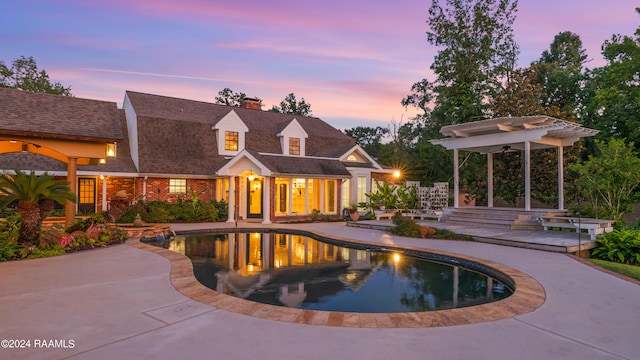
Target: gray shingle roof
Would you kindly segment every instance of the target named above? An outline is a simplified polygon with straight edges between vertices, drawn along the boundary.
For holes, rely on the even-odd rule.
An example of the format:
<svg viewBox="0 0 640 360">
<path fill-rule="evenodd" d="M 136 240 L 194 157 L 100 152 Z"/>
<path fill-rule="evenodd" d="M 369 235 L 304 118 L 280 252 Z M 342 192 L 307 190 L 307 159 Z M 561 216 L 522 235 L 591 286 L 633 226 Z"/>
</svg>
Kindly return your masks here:
<svg viewBox="0 0 640 360">
<path fill-rule="evenodd" d="M 29 92 L 10 88 L 0 88 L 0 133 L 7 134 L 32 136 L 43 135 L 56 138 L 101 141 L 116 141 L 124 139 L 120 124 L 120 114 L 116 104 L 117 103 L 84 99 L 50 94 Z"/>
<path fill-rule="evenodd" d="M 298 116 L 228 106 L 198 101 L 127 91 L 127 96 L 135 109 L 138 125 L 138 135 L 139 169 L 136 169 L 131 158 L 124 111 L 118 109 L 115 103 L 36 93 L 28 93 L 13 89 L 0 89 L 0 133 L 40 135 L 66 139 L 118 141 L 118 155 L 116 159 L 108 159 L 106 165 L 92 166 L 77 166 L 80 171 L 211 176 L 228 160 L 218 152 L 213 126 L 230 112 L 235 111 L 249 129 L 246 135 L 246 149 L 257 156 L 276 174 L 350 176 L 345 166 L 337 160 L 265 155 L 282 153 L 280 141 L 276 134 L 295 118 L 310 137 L 306 141 L 306 156 L 338 157 L 355 145 L 354 140 L 318 118 Z M 37 154 L 12 153 L 0 155 L 0 169 L 26 169 L 56 171 L 66 171 L 66 164 Z"/>
<path fill-rule="evenodd" d="M 272 155 L 259 154 L 251 152 L 253 156 L 267 167 L 276 175 L 300 175 L 346 177 L 352 176 L 343 163 L 337 160 L 296 157 L 287 157 Z"/>
<path fill-rule="evenodd" d="M 245 141 L 247 150 L 254 152 L 278 154 L 282 153 L 280 141 L 276 134 L 295 118 L 310 136 L 306 141 L 306 154 L 311 155 L 321 151 L 327 151 L 336 147 L 351 147 L 355 144 L 354 140 L 318 118 L 298 116 L 242 108 L 163 96 L 127 91 L 127 95 L 138 117 L 138 128 L 140 173 L 157 173 L 213 175 L 225 160 L 218 152 L 213 126 L 233 110 L 249 129 Z"/>
<path fill-rule="evenodd" d="M 52 158 L 42 155 L 31 153 L 21 153 L 14 153 L 0 154 L 0 169 L 5 170 L 10 170 L 17 169 L 26 170 L 47 171 L 52 172 L 54 171 L 67 172 L 67 164 Z M 90 171 L 96 173 L 108 172 L 131 173 L 138 173 L 130 156 L 130 146 L 127 136 L 122 140 L 118 141 L 117 156 L 118 157 L 106 160 L 106 164 L 89 166 L 90 165 L 77 165 L 77 171 Z M 126 121 L 123 110 L 119 110 L 120 126 L 122 133 L 126 134 Z"/>
</svg>

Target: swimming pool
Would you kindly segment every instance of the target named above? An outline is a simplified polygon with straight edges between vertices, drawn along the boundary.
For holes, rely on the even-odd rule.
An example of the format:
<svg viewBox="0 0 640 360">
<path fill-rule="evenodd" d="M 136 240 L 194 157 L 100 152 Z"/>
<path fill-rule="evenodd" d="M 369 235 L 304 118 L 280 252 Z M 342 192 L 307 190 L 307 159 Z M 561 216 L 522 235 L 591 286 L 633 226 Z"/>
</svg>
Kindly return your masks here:
<svg viewBox="0 0 640 360">
<path fill-rule="evenodd" d="M 466 307 L 504 299 L 512 294 L 513 284 L 509 277 L 483 265 L 452 257 L 417 251 L 400 251 L 377 246 L 348 243 L 303 232 L 262 231 L 257 233 L 254 229 L 234 229 L 215 234 L 188 234 L 169 241 L 154 242 L 155 244 L 185 255 L 191 259 L 195 275 L 200 283 L 221 293 L 260 303 L 300 309 L 368 313 L 418 312 Z"/>
</svg>

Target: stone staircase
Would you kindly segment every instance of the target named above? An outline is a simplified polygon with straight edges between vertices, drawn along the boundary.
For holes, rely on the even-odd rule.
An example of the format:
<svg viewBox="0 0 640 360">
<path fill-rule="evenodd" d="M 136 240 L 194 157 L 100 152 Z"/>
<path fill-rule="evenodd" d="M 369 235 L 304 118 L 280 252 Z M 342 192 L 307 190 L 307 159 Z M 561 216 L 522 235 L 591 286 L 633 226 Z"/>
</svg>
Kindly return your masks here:
<svg viewBox="0 0 640 360">
<path fill-rule="evenodd" d="M 456 208 L 450 207 L 444 207 L 443 222 L 447 224 L 458 225 L 487 227 L 518 230 L 541 230 L 542 226 L 537 221 L 538 217 L 545 216 L 567 216 L 567 211 L 554 209 L 533 209 L 529 211 L 519 208 L 462 207 Z"/>
</svg>

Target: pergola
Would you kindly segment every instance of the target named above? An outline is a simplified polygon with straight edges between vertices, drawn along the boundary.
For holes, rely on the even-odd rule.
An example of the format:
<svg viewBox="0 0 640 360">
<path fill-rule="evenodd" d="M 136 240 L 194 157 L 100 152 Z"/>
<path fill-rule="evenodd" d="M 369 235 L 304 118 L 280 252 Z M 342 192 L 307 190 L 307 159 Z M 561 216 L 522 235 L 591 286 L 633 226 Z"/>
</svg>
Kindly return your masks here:
<svg viewBox="0 0 640 360">
<path fill-rule="evenodd" d="M 459 150 L 475 152 L 487 155 L 488 199 L 488 207 L 493 208 L 493 154 L 498 153 L 517 150 L 524 151 L 525 171 L 525 210 L 531 211 L 531 150 L 550 148 L 557 148 L 558 184 L 558 210 L 564 210 L 563 147 L 572 145 L 581 138 L 596 135 L 599 131 L 584 127 L 579 124 L 546 116 L 525 116 L 523 117 L 505 117 L 447 126 L 441 128 L 440 133 L 449 137 L 430 141 L 434 144 L 442 145 L 449 150 L 453 150 L 454 158 L 454 207 L 459 208 Z"/>
</svg>

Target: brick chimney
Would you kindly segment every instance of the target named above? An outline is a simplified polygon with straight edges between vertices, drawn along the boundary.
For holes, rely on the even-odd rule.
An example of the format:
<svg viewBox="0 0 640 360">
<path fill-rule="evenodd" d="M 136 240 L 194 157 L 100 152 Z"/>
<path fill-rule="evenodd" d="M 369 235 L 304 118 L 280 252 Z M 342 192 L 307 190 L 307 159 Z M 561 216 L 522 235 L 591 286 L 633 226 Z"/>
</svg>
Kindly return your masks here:
<svg viewBox="0 0 640 360">
<path fill-rule="evenodd" d="M 242 107 L 249 109 L 260 110 L 261 110 L 261 100 L 257 98 L 244 97 Z"/>
</svg>

